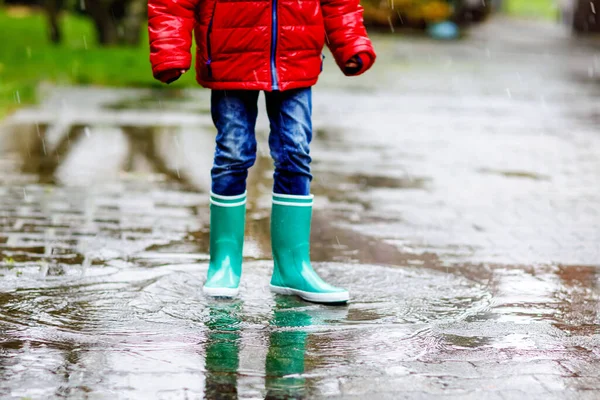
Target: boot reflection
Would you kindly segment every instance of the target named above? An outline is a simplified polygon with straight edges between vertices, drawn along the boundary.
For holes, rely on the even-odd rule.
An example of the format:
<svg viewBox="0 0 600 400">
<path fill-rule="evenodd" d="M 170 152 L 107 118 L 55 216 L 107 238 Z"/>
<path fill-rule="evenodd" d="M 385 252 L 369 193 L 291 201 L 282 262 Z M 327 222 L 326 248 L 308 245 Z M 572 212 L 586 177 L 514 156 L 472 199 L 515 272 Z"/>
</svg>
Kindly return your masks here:
<svg viewBox="0 0 600 400">
<path fill-rule="evenodd" d="M 301 399 L 306 397 L 305 377 L 300 376 L 304 373 L 305 355 L 308 333 L 300 328 L 311 326 L 311 316 L 305 312 L 301 311 L 307 304 L 295 298 L 287 296 L 277 296 L 274 308 L 274 315 L 271 323 L 273 330 L 269 338 L 269 348 L 266 360 L 266 399 Z"/>
<path fill-rule="evenodd" d="M 240 332 L 242 302 L 217 302 L 209 304 L 210 316 L 206 325 L 209 329 L 206 350 L 205 366 L 206 370 L 205 399 L 238 399 L 237 376 L 239 364 Z"/>
</svg>

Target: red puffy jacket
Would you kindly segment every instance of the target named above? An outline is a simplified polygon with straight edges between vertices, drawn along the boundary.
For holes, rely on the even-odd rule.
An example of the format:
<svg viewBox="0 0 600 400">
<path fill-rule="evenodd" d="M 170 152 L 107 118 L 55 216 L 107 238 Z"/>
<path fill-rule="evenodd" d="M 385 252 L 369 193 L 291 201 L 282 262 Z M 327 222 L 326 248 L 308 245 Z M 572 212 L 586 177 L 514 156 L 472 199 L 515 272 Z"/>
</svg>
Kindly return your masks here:
<svg viewBox="0 0 600 400">
<path fill-rule="evenodd" d="M 149 0 L 149 33 L 151 53 L 150 57 L 155 78 L 165 71 L 176 69 L 185 70 L 190 69 L 191 59 L 192 32 L 194 32 L 197 45 L 196 69 L 198 82 L 205 87 L 216 89 L 284 90 L 315 85 L 322 66 L 322 50 L 326 41 L 342 71 L 347 61 L 361 52 L 362 67 L 358 74 L 368 70 L 375 60 L 375 54 L 363 24 L 362 9 L 358 0 Z"/>
</svg>

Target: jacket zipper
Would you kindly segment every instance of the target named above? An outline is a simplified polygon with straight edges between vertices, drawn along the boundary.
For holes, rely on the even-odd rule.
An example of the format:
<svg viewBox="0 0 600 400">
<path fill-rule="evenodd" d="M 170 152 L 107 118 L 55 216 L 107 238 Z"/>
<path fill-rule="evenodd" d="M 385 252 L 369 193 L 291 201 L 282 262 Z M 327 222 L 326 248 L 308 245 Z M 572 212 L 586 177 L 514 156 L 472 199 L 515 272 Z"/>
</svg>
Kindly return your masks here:
<svg viewBox="0 0 600 400">
<path fill-rule="evenodd" d="M 211 43 L 210 41 L 215 13 L 216 9 L 216 0 L 215 2 L 215 6 L 212 13 L 207 30 L 207 53 L 208 57 L 206 63 L 207 71 L 209 79 L 213 79 L 212 64 Z"/>
<path fill-rule="evenodd" d="M 277 38 L 277 29 L 278 25 L 277 18 L 277 0 L 272 0 L 272 26 L 271 59 L 271 72 L 272 86 L 272 90 L 275 91 L 279 90 L 278 79 L 277 80 L 276 60 Z"/>
</svg>

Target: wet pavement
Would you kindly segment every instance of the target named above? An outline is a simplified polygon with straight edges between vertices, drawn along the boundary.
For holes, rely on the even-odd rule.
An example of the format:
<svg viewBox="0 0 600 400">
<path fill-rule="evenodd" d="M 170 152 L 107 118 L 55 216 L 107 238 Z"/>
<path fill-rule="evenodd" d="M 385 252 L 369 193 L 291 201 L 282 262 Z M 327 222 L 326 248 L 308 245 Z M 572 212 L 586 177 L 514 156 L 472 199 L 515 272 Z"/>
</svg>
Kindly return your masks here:
<svg viewBox="0 0 600 400">
<path fill-rule="evenodd" d="M 293 398 L 595 399 L 600 397 L 599 269 L 600 265 L 600 43 L 575 41 L 555 26 L 498 20 L 476 30 L 467 40 L 451 44 L 416 38 L 376 38 L 380 62 L 372 73 L 351 81 L 340 76 L 329 57 L 324 76 L 315 91 L 314 191 L 317 196 L 313 238 L 313 257 L 323 277 L 351 289 L 352 301 L 347 307 L 325 307 L 270 294 L 269 202 L 271 165 L 266 145 L 267 125 L 263 114 L 259 122 L 260 156 L 251 176 L 245 265 L 241 297 L 233 301 L 212 301 L 200 293 L 208 260 L 208 184 L 214 133 L 208 112 L 208 93 L 200 90 L 168 92 L 51 87 L 39 107 L 21 110 L 3 123 L 0 133 L 0 393 L 1 399 L 76 398 L 188 399 Z"/>
</svg>

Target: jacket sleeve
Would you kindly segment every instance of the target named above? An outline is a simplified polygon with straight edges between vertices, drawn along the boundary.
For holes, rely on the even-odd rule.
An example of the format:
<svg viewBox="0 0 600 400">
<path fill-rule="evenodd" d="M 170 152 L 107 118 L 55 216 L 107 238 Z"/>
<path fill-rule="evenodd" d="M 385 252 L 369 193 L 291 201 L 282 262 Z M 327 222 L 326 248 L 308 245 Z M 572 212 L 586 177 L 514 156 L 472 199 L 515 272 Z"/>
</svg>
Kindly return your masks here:
<svg viewBox="0 0 600 400">
<path fill-rule="evenodd" d="M 366 61 L 359 72 L 351 75 L 357 75 L 364 72 L 370 68 L 375 61 L 376 55 L 371 42 L 367 35 L 366 29 L 363 22 L 363 9 L 358 0 L 321 0 L 321 5 L 327 38 L 327 44 L 341 70 L 345 73 L 345 63 L 360 52 L 369 56 L 364 58 Z"/>
<path fill-rule="evenodd" d="M 148 24 L 150 47 L 150 59 L 154 77 L 158 77 L 161 72 L 172 69 L 190 69 L 192 58 L 191 54 L 192 36 L 195 18 L 194 11 L 198 0 L 148 0 Z"/>
</svg>

